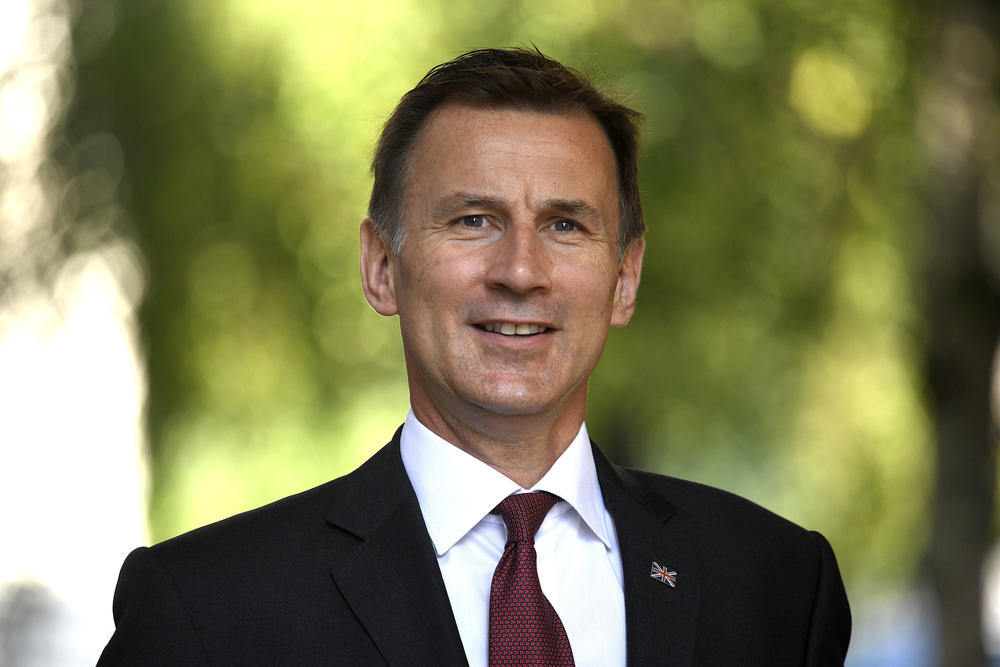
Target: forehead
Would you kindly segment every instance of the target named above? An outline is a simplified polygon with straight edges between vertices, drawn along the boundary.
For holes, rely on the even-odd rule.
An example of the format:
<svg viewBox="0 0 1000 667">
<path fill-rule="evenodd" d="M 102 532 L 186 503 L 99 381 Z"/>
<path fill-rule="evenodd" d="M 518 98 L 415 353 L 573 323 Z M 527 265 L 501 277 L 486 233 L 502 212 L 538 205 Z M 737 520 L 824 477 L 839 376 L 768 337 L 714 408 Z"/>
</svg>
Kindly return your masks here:
<svg viewBox="0 0 1000 667">
<path fill-rule="evenodd" d="M 454 191 L 472 192 L 523 199 L 535 196 L 560 197 L 587 201 L 596 206 L 606 205 L 607 198 L 617 201 L 617 177 L 615 157 L 604 130 L 592 116 L 584 112 L 550 113 L 505 109 L 478 108 L 448 103 L 433 113 L 418 136 L 409 165 L 407 200 Z"/>
</svg>

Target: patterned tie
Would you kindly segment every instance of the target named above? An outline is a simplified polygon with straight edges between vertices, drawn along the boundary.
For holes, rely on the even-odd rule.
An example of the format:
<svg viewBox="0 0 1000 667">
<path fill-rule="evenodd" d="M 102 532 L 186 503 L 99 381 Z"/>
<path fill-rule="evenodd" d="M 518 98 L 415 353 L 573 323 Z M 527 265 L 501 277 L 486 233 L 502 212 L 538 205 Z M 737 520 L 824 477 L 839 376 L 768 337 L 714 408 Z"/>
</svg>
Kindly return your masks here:
<svg viewBox="0 0 1000 667">
<path fill-rule="evenodd" d="M 513 666 L 570 667 L 574 665 L 571 647 L 564 627 L 556 612 L 542 592 L 537 572 L 534 536 L 547 513 L 560 498 L 547 492 L 510 495 L 492 511 L 502 516 L 507 526 L 508 537 L 504 552 L 495 571 L 491 588 L 489 615 L 489 667 Z"/>
</svg>

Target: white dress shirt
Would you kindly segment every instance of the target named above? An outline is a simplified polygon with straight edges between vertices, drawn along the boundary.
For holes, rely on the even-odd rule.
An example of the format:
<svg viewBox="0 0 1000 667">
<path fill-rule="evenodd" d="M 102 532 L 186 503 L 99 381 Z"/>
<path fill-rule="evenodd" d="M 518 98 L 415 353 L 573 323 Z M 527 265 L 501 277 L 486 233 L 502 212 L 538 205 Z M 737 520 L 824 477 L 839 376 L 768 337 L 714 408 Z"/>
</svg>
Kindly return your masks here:
<svg viewBox="0 0 1000 667">
<path fill-rule="evenodd" d="M 545 490 L 564 499 L 552 508 L 538 530 L 535 540 L 540 586 L 564 624 L 577 666 L 613 667 L 626 665 L 625 612 L 621 561 L 614 524 L 603 503 L 587 431 L 584 425 L 559 459 L 532 489 L 526 490 L 496 470 L 429 431 L 410 411 L 403 427 L 400 444 L 403 463 L 416 495 L 435 551 L 470 667 L 487 667 L 489 602 L 492 577 L 506 543 L 506 527 L 502 518 L 489 512 L 511 493 Z"/>
</svg>

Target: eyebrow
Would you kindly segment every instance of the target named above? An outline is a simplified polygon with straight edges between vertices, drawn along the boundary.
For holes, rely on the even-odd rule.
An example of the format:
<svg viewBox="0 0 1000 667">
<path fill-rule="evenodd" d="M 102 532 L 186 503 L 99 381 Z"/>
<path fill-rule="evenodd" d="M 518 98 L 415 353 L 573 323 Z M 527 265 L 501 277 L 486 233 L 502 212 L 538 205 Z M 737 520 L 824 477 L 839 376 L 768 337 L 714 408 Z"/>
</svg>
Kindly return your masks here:
<svg viewBox="0 0 1000 667">
<path fill-rule="evenodd" d="M 552 210 L 576 218 L 581 218 L 593 220 L 600 220 L 600 215 L 595 207 L 582 200 L 557 198 L 546 200 L 543 204 L 543 208 L 547 210 Z"/>
<path fill-rule="evenodd" d="M 447 217 L 461 210 L 468 209 L 510 209 L 509 202 L 505 199 L 465 192 L 455 192 L 440 199 L 433 207 L 433 214 L 435 218 Z M 599 220 L 601 216 L 596 208 L 585 201 L 577 199 L 551 198 L 541 202 L 541 209 L 555 212 L 580 219 Z"/>
<path fill-rule="evenodd" d="M 499 209 L 508 208 L 507 201 L 500 198 L 479 195 L 463 192 L 456 192 L 442 198 L 435 203 L 432 211 L 434 218 L 440 218 L 449 217 L 460 210 L 469 209 Z"/>
</svg>

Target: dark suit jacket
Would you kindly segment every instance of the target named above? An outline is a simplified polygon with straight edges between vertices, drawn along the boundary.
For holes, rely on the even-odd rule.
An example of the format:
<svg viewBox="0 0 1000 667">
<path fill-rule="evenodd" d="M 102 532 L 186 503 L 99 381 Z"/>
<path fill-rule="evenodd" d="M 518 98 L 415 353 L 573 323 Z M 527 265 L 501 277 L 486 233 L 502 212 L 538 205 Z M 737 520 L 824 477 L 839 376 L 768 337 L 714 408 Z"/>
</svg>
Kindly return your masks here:
<svg viewBox="0 0 1000 667">
<path fill-rule="evenodd" d="M 356 471 L 322 486 L 131 553 L 123 565 L 113 606 L 116 629 L 98 665 L 466 665 L 466 658 L 430 539 L 400 457 L 398 430 L 394 439 Z M 730 493 L 667 477 L 622 469 L 609 463 L 595 446 L 594 455 L 603 496 L 618 531 L 624 577 L 629 665 L 842 665 L 850 635 L 850 611 L 835 559 L 826 540 Z M 676 589 L 650 578 L 652 560 L 677 571 Z"/>
</svg>

